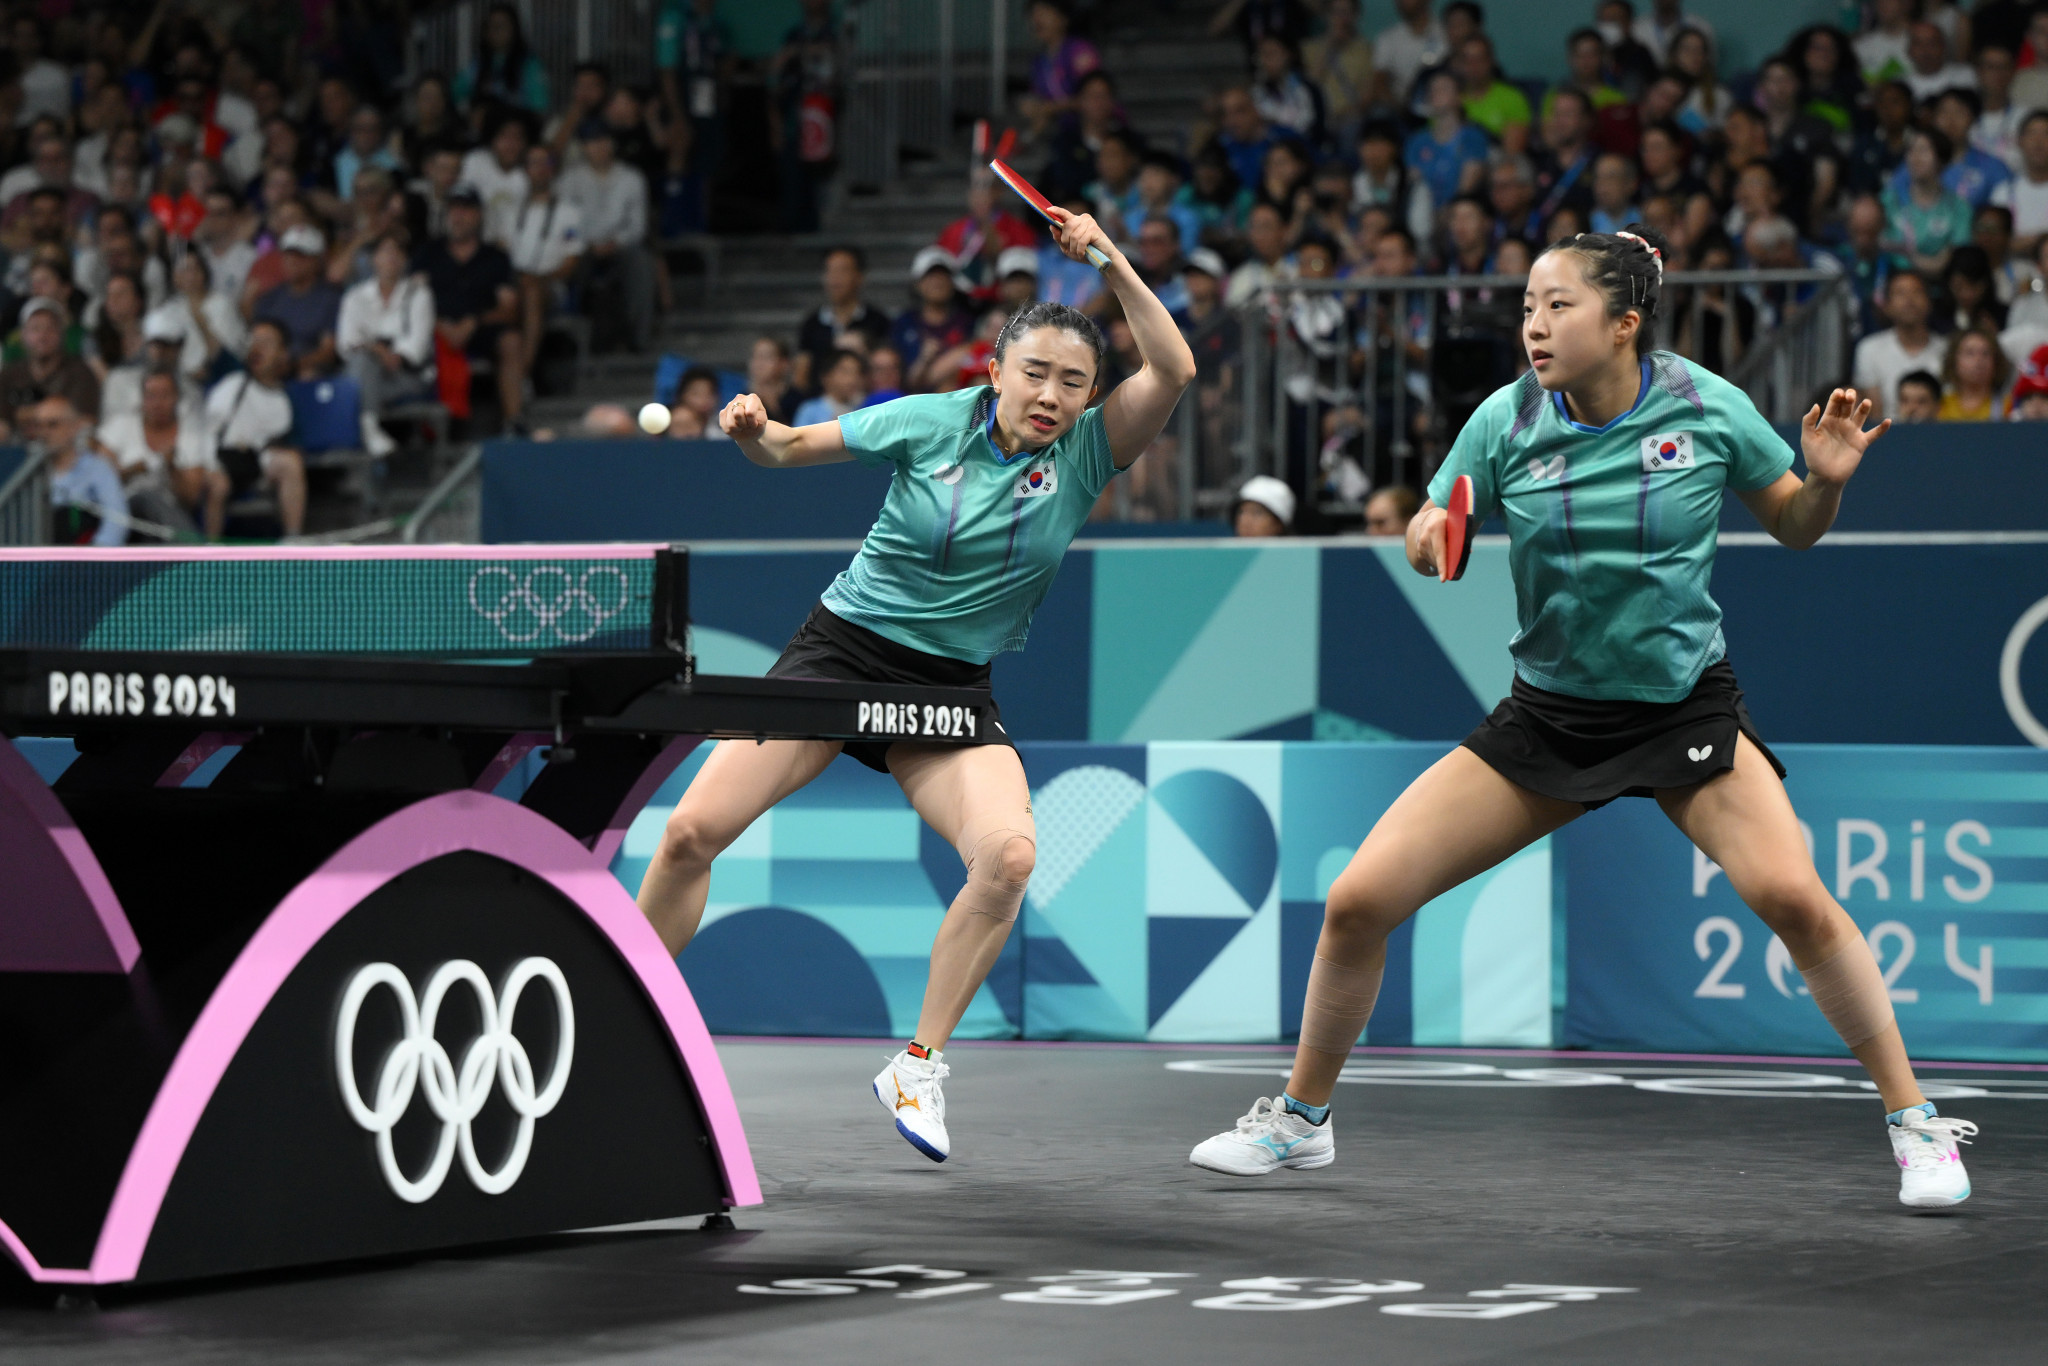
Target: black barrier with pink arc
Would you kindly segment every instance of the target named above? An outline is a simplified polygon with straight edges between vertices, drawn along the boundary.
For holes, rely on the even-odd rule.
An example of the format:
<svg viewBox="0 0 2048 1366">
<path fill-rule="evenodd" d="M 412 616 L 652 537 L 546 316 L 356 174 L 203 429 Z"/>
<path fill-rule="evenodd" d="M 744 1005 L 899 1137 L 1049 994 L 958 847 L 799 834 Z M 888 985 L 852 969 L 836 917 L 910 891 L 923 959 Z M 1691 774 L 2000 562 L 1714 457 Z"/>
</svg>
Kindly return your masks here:
<svg viewBox="0 0 2048 1366">
<path fill-rule="evenodd" d="M 469 789 L 426 795 L 179 790 L 112 780 L 104 762 L 49 788 L 10 744 L 0 740 L 0 844 L 11 852 L 0 891 L 0 1029 L 16 1058 L 0 1111 L 0 1242 L 34 1280 L 96 1284 L 151 1281 L 414 1250 L 757 1204 L 762 1198 L 736 1108 L 712 1043 L 679 972 L 597 851 L 695 741 L 621 748 L 586 774 L 581 795 L 562 785 L 525 806 Z M 360 999 L 343 1038 L 337 1002 L 352 990 Z M 135 825 L 146 811 L 168 829 L 154 841 Z M 240 843 L 259 866 L 237 870 L 229 858 Z M 445 1004 L 438 1035 L 417 1020 Z M 488 1046 L 498 1066 L 463 1065 Z M 397 1114 L 399 1095 L 425 1095 Z"/>
</svg>

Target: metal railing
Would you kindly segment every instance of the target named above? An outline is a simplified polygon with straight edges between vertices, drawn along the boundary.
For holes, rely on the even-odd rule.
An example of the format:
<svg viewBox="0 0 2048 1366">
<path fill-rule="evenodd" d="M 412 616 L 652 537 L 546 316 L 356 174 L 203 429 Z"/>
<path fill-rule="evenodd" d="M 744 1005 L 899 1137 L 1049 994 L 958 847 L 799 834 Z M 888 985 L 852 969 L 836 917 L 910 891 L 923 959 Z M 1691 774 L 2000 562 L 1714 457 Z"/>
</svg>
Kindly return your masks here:
<svg viewBox="0 0 2048 1366">
<path fill-rule="evenodd" d="M 1522 276 L 1423 276 L 1414 278 L 1278 281 L 1236 307 L 1243 364 L 1219 392 L 1202 398 L 1208 410 L 1234 410 L 1237 423 L 1183 422 L 1175 457 L 1185 459 L 1196 488 L 1180 504 L 1181 516 L 1194 515 L 1227 499 L 1217 474 L 1231 484 L 1258 473 L 1277 474 L 1333 511 L 1354 511 L 1360 491 L 1399 483 L 1420 488 L 1477 404 L 1519 372 Z M 1652 323 L 1654 346 L 1684 355 L 1747 391 L 1767 420 L 1795 422 L 1817 389 L 1848 374 L 1852 301 L 1846 276 L 1821 270 L 1671 272 L 1664 280 L 1664 305 Z"/>
<path fill-rule="evenodd" d="M 655 79 L 653 33 L 656 20 L 655 0 L 516 0 L 528 46 L 548 74 L 551 92 L 558 107 L 566 97 L 576 64 L 588 60 L 604 62 L 617 82 L 648 85 Z M 435 71 L 451 80 L 475 58 L 491 0 L 460 0 L 439 6 L 414 19 L 407 54 L 407 84 L 422 74 Z"/>
<path fill-rule="evenodd" d="M 400 538 L 403 544 L 457 543 L 470 544 L 480 541 L 482 445 L 472 445 L 461 459 L 429 493 L 406 520 Z"/>
<path fill-rule="evenodd" d="M 26 450 L 21 462 L 4 482 L 0 482 L 0 546 L 38 546 L 50 544 L 52 536 L 52 507 L 48 466 L 51 452 L 38 446 Z"/>
<path fill-rule="evenodd" d="M 1007 103 L 1006 78 L 1010 51 L 1020 49 L 1022 6 L 999 0 L 862 0 L 849 10 L 849 38 L 841 162 L 848 183 L 881 186 L 899 178 L 906 160 L 938 158 L 959 145 L 958 131 L 976 117 L 999 118 Z"/>
</svg>

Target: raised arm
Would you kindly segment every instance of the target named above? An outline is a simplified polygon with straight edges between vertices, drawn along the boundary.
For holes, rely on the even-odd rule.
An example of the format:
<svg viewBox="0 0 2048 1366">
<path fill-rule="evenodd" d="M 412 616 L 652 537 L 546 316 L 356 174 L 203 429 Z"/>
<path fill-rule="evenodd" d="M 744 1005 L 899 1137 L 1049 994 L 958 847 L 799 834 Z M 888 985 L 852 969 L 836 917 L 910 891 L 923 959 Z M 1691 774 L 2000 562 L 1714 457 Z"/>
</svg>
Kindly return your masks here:
<svg viewBox="0 0 2048 1366">
<path fill-rule="evenodd" d="M 748 460 L 763 467 L 781 468 L 841 463 L 853 458 L 845 447 L 838 421 L 793 427 L 767 419 L 764 402 L 755 394 L 744 394 L 731 401 L 719 414 L 720 429 L 734 440 Z"/>
<path fill-rule="evenodd" d="M 1871 413 L 1871 400 L 1860 401 L 1854 389 L 1835 389 L 1824 407 L 1816 403 L 1802 421 L 1801 447 L 1809 469 L 1805 480 L 1788 471 L 1766 487 L 1737 494 L 1766 531 L 1792 549 L 1805 549 L 1818 542 L 1835 521 L 1844 487 L 1857 468 L 1865 450 L 1888 431 L 1892 420 L 1886 419 L 1867 431 L 1861 426 Z"/>
<path fill-rule="evenodd" d="M 1084 260 L 1091 245 L 1109 259 L 1102 274 L 1119 299 L 1143 363 L 1139 371 L 1122 382 L 1103 402 L 1103 421 L 1116 468 L 1128 468 L 1156 438 L 1171 415 L 1181 395 L 1195 377 L 1195 361 L 1177 325 L 1151 289 L 1139 279 L 1129 261 L 1090 215 L 1073 215 L 1056 207 L 1055 237 L 1063 251 L 1073 259 Z"/>
</svg>

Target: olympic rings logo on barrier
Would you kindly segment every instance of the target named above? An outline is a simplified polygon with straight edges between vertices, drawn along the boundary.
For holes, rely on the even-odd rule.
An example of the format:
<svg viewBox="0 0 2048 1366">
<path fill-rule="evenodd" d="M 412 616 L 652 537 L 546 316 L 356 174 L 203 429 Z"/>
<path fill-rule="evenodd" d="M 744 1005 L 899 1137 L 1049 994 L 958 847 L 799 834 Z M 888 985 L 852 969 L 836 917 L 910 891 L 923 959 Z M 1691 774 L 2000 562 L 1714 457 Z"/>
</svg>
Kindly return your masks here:
<svg viewBox="0 0 2048 1366">
<path fill-rule="evenodd" d="M 1616 1086 L 1663 1094 L 1756 1098 L 1823 1098 L 1870 1099 L 1875 1093 L 1874 1083 L 1851 1076 L 1757 1069 L 1656 1067 L 1554 1067 L 1508 1068 L 1453 1060 L 1365 1058 L 1346 1062 L 1338 1081 L 1357 1084 L 1523 1089 Z M 1984 1097 L 2025 1100 L 2048 1100 L 2048 1075 L 2037 1079 L 1974 1077 L 1963 1079 L 1919 1079 L 1926 1098 L 1937 1101 Z M 1169 1071 L 1215 1075 L 1290 1076 L 1290 1060 L 1282 1057 L 1247 1057 L 1173 1061 L 1165 1065 Z"/>
<path fill-rule="evenodd" d="M 625 611 L 632 598 L 631 584 L 624 570 L 612 565 L 591 565 L 578 571 L 546 564 L 523 573 L 500 565 L 483 567 L 471 575 L 467 588 L 469 605 L 510 643 L 527 644 L 549 636 L 568 643 L 591 639 L 609 619 Z"/>
<path fill-rule="evenodd" d="M 530 1152 L 536 1120 L 556 1108 L 569 1078 L 574 1048 L 574 1018 L 570 991 L 560 967 L 545 957 L 528 957 L 513 967 L 495 998 L 483 969 L 469 960 L 450 960 L 435 970 L 419 1000 L 406 976 L 391 963 L 371 963 L 358 970 L 345 988 L 335 1031 L 335 1060 L 342 1099 L 354 1123 L 376 1137 L 379 1162 L 391 1191 L 410 1203 L 424 1203 L 441 1188 L 458 1150 L 470 1179 L 484 1194 L 502 1194 L 520 1178 Z M 355 1075 L 354 1046 L 358 1015 L 367 996 L 380 986 L 388 989 L 400 1008 L 404 1033 L 381 1064 L 373 1104 L 365 1104 Z M 532 1061 L 510 1027 L 524 988 L 538 977 L 554 991 L 558 1022 L 556 1051 L 545 1087 L 537 1090 Z M 412 1104 L 416 1090 L 423 1090 L 429 1108 L 442 1125 L 433 1157 L 423 1175 L 411 1179 L 400 1169 L 391 1134 Z M 488 1170 L 476 1154 L 473 1125 L 499 1081 L 519 1123 L 512 1151 L 497 1171 Z M 462 1055 L 459 1069 L 435 1035 L 439 1011 L 449 991 L 458 983 L 471 988 L 481 1017 L 481 1032 Z"/>
<path fill-rule="evenodd" d="M 2029 742 L 2038 747 L 2048 748 L 2048 726 L 2036 716 L 2028 705 L 2021 688 L 2020 667 L 2024 652 L 2032 637 L 2048 618 L 2048 598 L 2042 598 L 2022 614 L 2010 631 L 2001 653 L 1999 676 L 2001 695 L 2012 721 Z"/>
</svg>

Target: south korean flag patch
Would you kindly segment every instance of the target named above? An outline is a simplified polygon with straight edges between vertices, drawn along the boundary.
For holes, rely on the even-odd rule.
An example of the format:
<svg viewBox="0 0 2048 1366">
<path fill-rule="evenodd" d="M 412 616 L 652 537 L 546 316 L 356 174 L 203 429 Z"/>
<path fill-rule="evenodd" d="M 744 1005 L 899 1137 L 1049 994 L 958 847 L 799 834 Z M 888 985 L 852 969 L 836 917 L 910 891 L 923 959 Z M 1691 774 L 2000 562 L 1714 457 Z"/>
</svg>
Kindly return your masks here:
<svg viewBox="0 0 2048 1366">
<path fill-rule="evenodd" d="M 1014 495 L 1019 498 L 1038 497 L 1052 494 L 1056 491 L 1057 483 L 1056 469 L 1052 459 L 1047 458 L 1034 462 L 1019 474 L 1014 483 Z"/>
<path fill-rule="evenodd" d="M 1647 436 L 1641 443 L 1641 466 L 1643 471 L 1648 472 L 1665 469 L 1689 469 L 1695 465 L 1692 433 L 1686 432 Z"/>
</svg>

